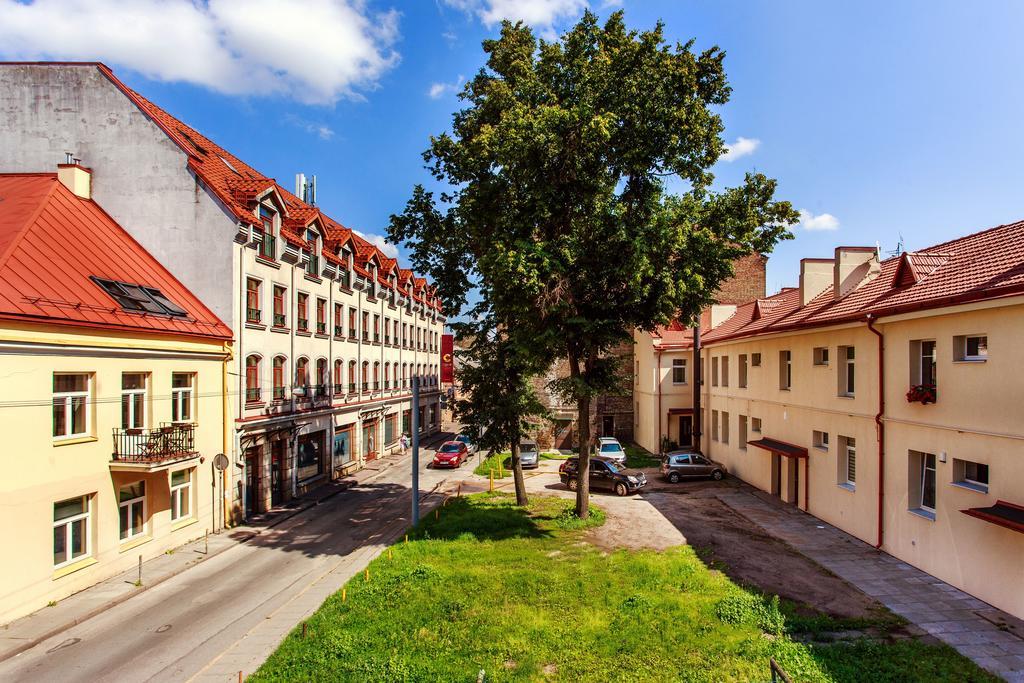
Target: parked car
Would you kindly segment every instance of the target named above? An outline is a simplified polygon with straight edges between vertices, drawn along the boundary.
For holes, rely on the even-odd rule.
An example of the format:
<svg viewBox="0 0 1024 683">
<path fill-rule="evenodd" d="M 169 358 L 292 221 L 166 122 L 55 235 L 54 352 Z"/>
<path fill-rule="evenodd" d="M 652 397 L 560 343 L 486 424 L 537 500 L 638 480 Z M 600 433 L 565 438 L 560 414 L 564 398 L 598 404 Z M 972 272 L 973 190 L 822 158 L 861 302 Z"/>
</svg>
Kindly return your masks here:
<svg viewBox="0 0 1024 683">
<path fill-rule="evenodd" d="M 666 454 L 662 461 L 660 470 L 663 477 L 667 478 L 671 483 L 676 483 L 685 478 L 709 477 L 717 481 L 722 479 L 725 474 L 725 467 L 699 454 L 682 451 L 673 451 Z"/>
<path fill-rule="evenodd" d="M 592 457 L 590 461 L 589 481 L 591 490 L 597 491 L 601 490 L 614 491 L 617 495 L 622 496 L 638 491 L 648 484 L 645 474 L 639 470 L 627 469 L 615 461 L 606 459 L 602 457 Z M 559 470 L 561 482 L 574 491 L 578 488 L 577 475 L 579 458 L 575 456 L 564 461 Z"/>
<path fill-rule="evenodd" d="M 475 454 L 476 450 L 476 447 L 472 440 L 469 436 L 464 434 L 459 434 L 454 440 L 458 442 L 462 443 L 466 446 L 468 454 L 471 455 Z"/>
<path fill-rule="evenodd" d="M 436 451 L 435 456 L 431 464 L 434 468 L 442 467 L 459 468 L 469 457 L 467 446 L 463 443 L 458 441 L 447 441 Z"/>
<path fill-rule="evenodd" d="M 532 441 L 524 441 L 520 443 L 519 450 L 520 461 L 522 468 L 527 469 L 537 468 L 539 465 L 539 451 L 536 443 Z"/>
<path fill-rule="evenodd" d="M 595 455 L 608 460 L 613 460 L 623 465 L 626 460 L 626 452 L 618 440 L 611 437 L 600 437 L 595 449 Z"/>
</svg>

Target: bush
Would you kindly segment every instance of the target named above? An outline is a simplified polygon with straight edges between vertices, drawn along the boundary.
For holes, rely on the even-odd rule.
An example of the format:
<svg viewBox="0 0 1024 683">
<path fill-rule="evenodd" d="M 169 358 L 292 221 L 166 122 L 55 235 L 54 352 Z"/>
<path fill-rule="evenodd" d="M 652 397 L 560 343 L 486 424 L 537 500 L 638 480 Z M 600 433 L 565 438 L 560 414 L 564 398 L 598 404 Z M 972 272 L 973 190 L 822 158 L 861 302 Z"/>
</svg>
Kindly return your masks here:
<svg viewBox="0 0 1024 683">
<path fill-rule="evenodd" d="M 781 635 L 785 625 L 785 619 L 780 609 L 778 595 L 774 596 L 768 601 L 758 595 L 746 592 L 738 592 L 728 596 L 720 601 L 716 607 L 716 614 L 721 621 L 730 624 L 746 624 L 756 626 L 766 633 Z"/>
</svg>

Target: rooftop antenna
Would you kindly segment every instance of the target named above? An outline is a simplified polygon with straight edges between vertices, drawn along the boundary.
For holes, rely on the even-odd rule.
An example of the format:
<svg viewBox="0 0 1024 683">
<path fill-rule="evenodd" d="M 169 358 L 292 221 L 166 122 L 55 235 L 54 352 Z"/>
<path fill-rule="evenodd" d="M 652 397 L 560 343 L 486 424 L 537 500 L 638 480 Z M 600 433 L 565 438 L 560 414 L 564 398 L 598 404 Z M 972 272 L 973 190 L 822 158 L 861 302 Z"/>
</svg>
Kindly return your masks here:
<svg viewBox="0 0 1024 683">
<path fill-rule="evenodd" d="M 316 206 L 316 176 L 314 173 L 311 177 L 308 187 L 308 197 L 307 202 L 311 205 Z"/>
<path fill-rule="evenodd" d="M 73 153 L 71 152 L 65 152 L 65 164 L 69 164 L 73 163 Z"/>
</svg>

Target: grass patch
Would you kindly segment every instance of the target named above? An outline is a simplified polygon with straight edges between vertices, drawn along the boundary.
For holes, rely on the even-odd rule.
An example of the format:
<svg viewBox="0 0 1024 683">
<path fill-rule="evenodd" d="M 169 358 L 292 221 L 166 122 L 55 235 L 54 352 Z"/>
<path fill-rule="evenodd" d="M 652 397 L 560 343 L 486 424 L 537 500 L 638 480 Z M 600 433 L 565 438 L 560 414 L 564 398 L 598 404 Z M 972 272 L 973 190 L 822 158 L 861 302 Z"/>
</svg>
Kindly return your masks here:
<svg viewBox="0 0 1024 683">
<path fill-rule="evenodd" d="M 474 468 L 473 473 L 479 476 L 485 477 L 489 477 L 492 470 L 495 479 L 508 478 L 513 477 L 513 472 L 511 466 L 511 453 L 507 451 L 499 453 L 493 453 L 484 459 Z M 572 456 L 563 455 L 556 451 L 550 452 L 543 452 L 539 454 L 539 460 L 565 460 Z"/>
<path fill-rule="evenodd" d="M 623 446 L 626 453 L 626 466 L 630 468 L 641 468 L 658 467 L 661 463 L 660 457 L 651 453 L 645 449 L 634 444 L 628 444 Z"/>
<path fill-rule="evenodd" d="M 452 500 L 435 520 L 432 514 L 402 542 L 370 564 L 370 582 L 359 575 L 347 584 L 347 602 L 335 593 L 308 621 L 306 639 L 297 627 L 250 681 L 474 681 L 482 669 L 488 681 L 625 681 L 648 680 L 723 681 L 768 680 L 768 658 L 774 656 L 796 681 L 996 681 L 948 647 L 906 640 L 886 645 L 863 640 L 852 644 L 804 644 L 788 637 L 786 606 L 734 585 L 723 573 L 708 570 L 692 550 L 685 546 L 663 551 L 618 551 L 608 554 L 585 542 L 586 529 L 603 523 L 604 515 L 596 506 L 592 518 L 582 522 L 571 514 L 571 501 L 534 495 L 528 508 L 518 508 L 509 494 L 478 494 Z"/>
</svg>

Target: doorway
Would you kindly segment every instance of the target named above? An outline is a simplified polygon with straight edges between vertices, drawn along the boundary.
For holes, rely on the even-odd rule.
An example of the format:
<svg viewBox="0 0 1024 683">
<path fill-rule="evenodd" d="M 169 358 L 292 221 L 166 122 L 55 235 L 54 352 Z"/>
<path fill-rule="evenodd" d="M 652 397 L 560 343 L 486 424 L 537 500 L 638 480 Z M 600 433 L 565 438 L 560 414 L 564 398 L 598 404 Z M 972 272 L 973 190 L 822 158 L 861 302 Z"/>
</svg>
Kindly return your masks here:
<svg viewBox="0 0 1024 683">
<path fill-rule="evenodd" d="M 276 506 L 283 502 L 283 485 L 284 455 L 286 442 L 282 440 L 272 441 L 271 450 L 271 505 Z"/>
<path fill-rule="evenodd" d="M 364 423 L 362 436 L 363 452 L 364 460 L 369 461 L 377 458 L 376 432 L 377 424 L 376 419 L 375 421 Z"/>
<path fill-rule="evenodd" d="M 611 437 L 615 437 L 615 432 L 614 415 L 605 415 L 602 419 L 602 436 Z"/>
<path fill-rule="evenodd" d="M 691 448 L 693 445 L 693 415 L 679 415 L 678 434 L 679 432 L 678 444 L 680 448 Z"/>
<path fill-rule="evenodd" d="M 258 447 L 247 448 L 245 455 L 245 511 L 248 516 L 260 512 L 259 500 L 260 494 L 260 461 L 261 449 Z"/>
<path fill-rule="evenodd" d="M 800 462 L 798 458 L 787 458 L 787 489 L 785 498 L 786 502 L 796 505 L 798 504 L 800 487 L 800 475 L 799 477 Z"/>
<path fill-rule="evenodd" d="M 776 453 L 772 453 L 771 458 L 771 489 L 770 493 L 775 496 L 781 496 L 781 456 Z"/>
</svg>

